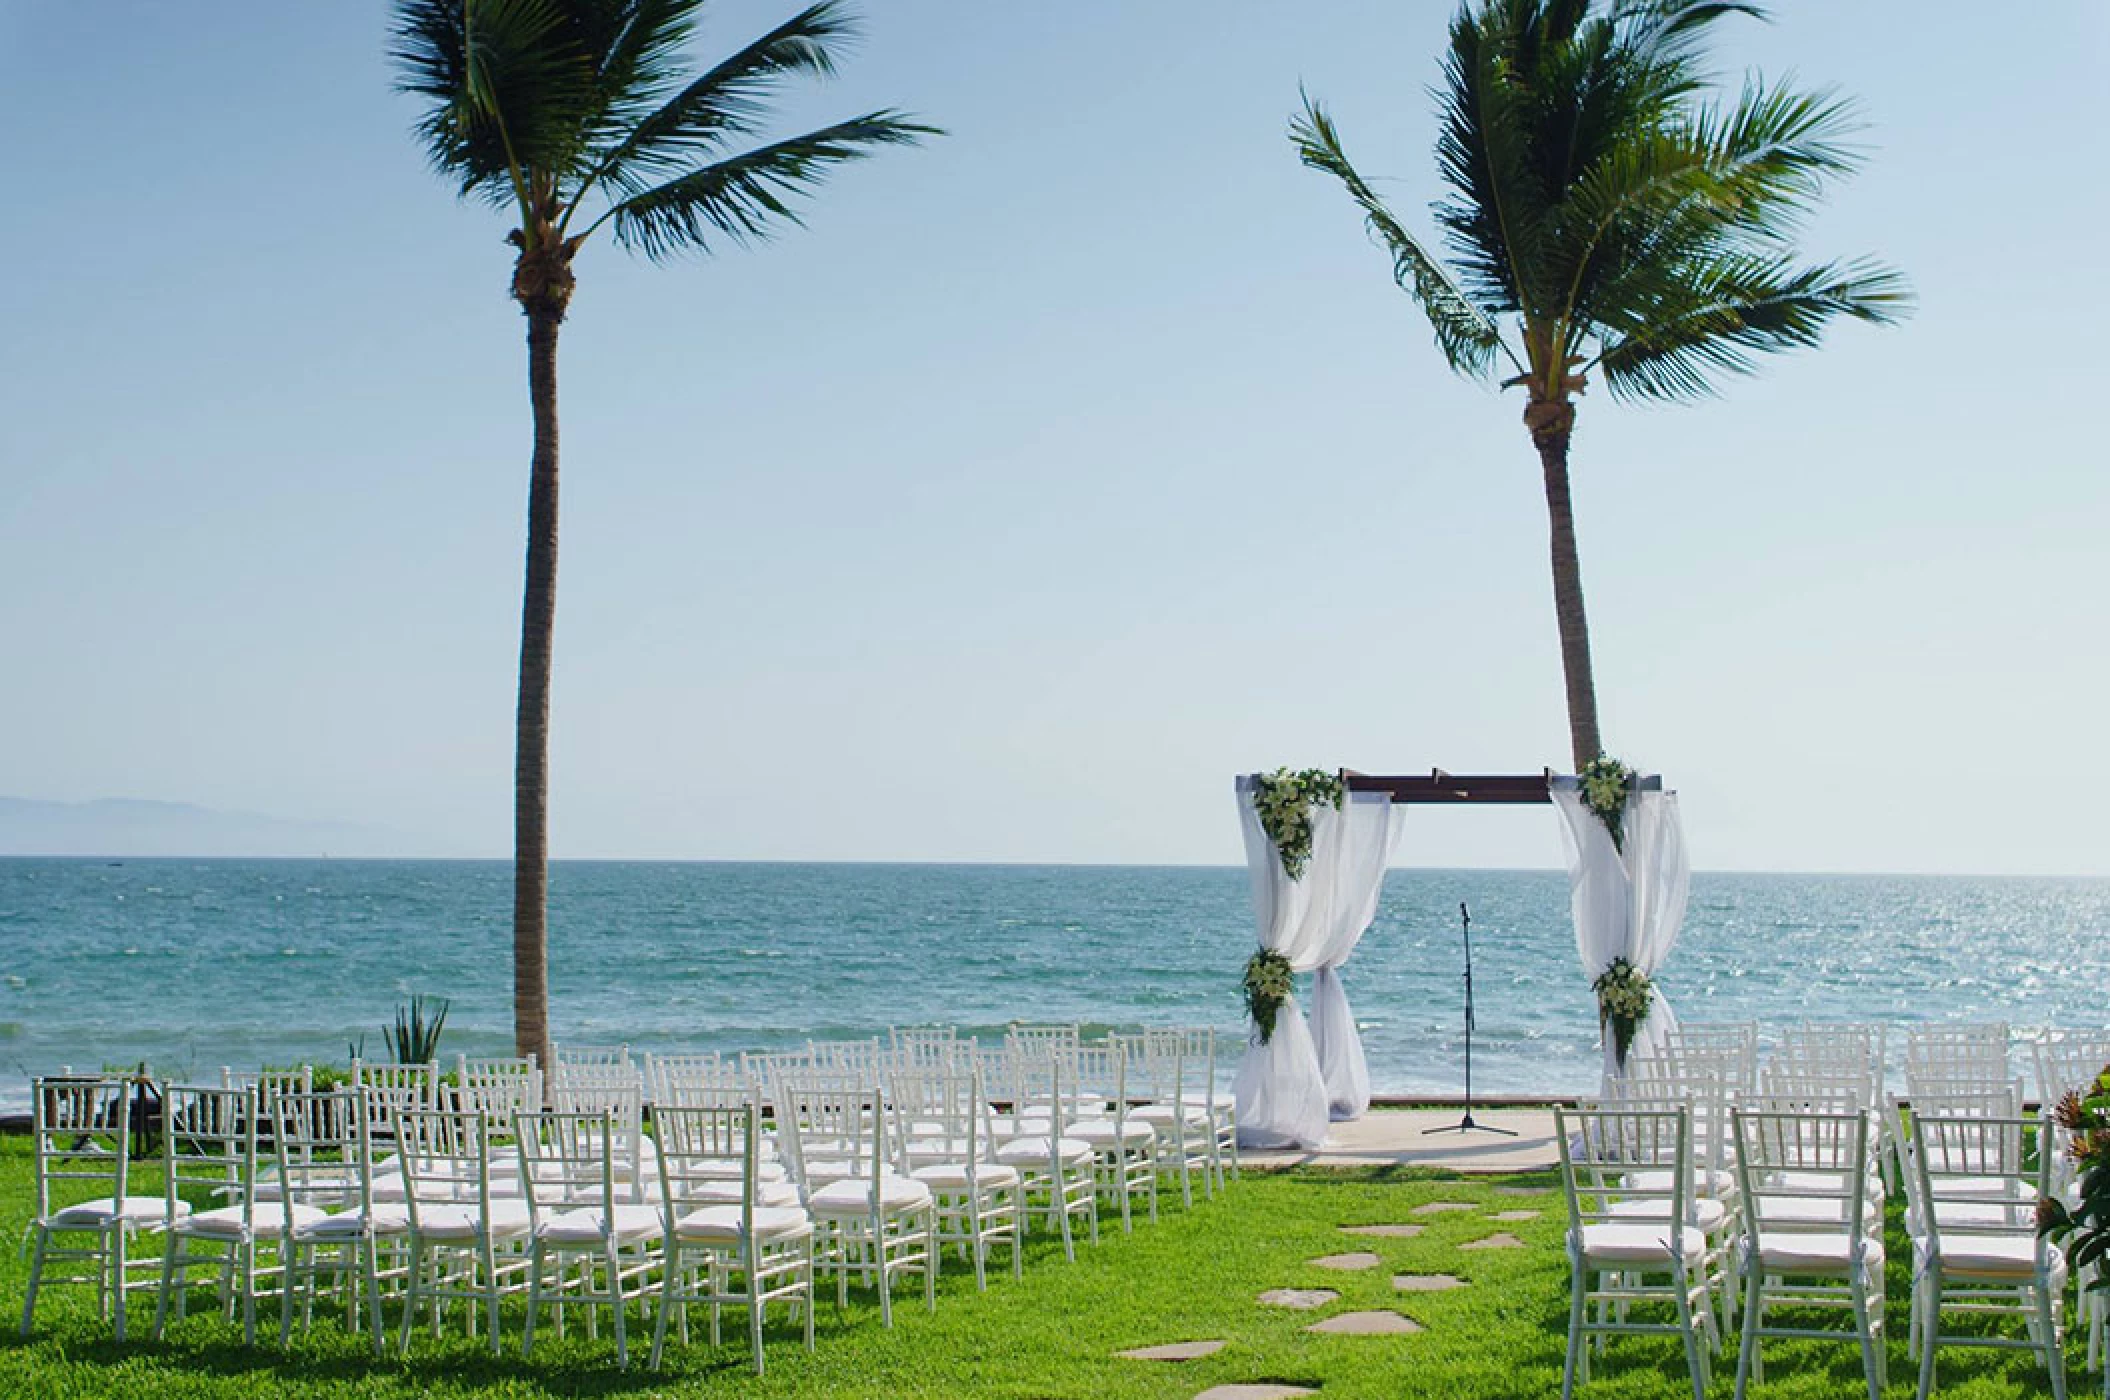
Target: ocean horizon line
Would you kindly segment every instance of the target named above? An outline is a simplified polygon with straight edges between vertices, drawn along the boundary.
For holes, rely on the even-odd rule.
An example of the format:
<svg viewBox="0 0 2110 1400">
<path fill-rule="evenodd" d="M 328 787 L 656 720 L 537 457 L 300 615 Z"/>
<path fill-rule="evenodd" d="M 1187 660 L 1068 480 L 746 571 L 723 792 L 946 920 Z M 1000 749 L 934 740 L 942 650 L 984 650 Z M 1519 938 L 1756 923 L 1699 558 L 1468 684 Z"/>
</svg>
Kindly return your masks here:
<svg viewBox="0 0 2110 1400">
<path fill-rule="evenodd" d="M 551 866 L 713 866 L 832 867 L 852 869 L 1191 871 L 1243 871 L 1242 862 L 1042 860 L 963 858 L 896 858 L 707 856 L 552 856 Z M 103 852 L 0 852 L 0 862 L 99 862 L 112 865 L 157 863 L 510 866 L 511 855 L 478 856 L 282 854 L 138 854 Z M 1974 881 L 2062 881 L 2110 883 L 2110 873 L 2039 871 L 1996 872 L 1943 870 L 1775 869 L 1741 866 L 1695 867 L 1693 876 L 1776 877 L 1794 879 L 1898 879 Z M 1563 875 L 1557 866 L 1392 864 L 1387 871 L 1434 874 Z"/>
</svg>

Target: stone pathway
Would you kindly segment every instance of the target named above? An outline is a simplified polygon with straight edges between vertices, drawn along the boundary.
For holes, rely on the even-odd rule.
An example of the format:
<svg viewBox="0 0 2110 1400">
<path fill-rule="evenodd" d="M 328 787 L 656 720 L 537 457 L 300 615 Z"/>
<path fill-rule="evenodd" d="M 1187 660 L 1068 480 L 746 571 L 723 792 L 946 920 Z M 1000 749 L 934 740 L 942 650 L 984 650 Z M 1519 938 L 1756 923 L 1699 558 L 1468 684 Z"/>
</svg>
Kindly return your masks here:
<svg viewBox="0 0 2110 1400">
<path fill-rule="evenodd" d="M 1325 1256 L 1308 1261 L 1314 1267 L 1343 1271 L 1355 1271 L 1373 1268 L 1383 1262 L 1380 1255 L 1367 1252 L 1350 1252 Z"/>
<path fill-rule="evenodd" d="M 1525 1222 L 1539 1219 L 1542 1212 L 1535 1210 L 1512 1210 L 1495 1213 L 1490 1218 L 1495 1221 L 1502 1222 Z"/>
<path fill-rule="evenodd" d="M 1457 1247 L 1463 1251 L 1471 1251 L 1516 1248 L 1524 1247 L 1524 1241 L 1507 1232 L 1502 1232 L 1462 1244 Z"/>
<path fill-rule="evenodd" d="M 1195 1360 L 1214 1354 L 1228 1344 L 1220 1339 L 1159 1345 L 1121 1351 L 1116 1354 L 1123 1359 L 1174 1362 Z"/>
<path fill-rule="evenodd" d="M 1305 1328 L 1305 1332 L 1357 1336 L 1415 1334 L 1426 1330 L 1421 1324 L 1397 1312 L 1378 1310 L 1341 1313 L 1324 1319 Z"/>
<path fill-rule="evenodd" d="M 1196 1395 L 1193 1400 L 1293 1400 L 1297 1397 L 1317 1395 L 1318 1390 L 1301 1386 L 1277 1383 L 1242 1383 L 1215 1386 Z"/>
<path fill-rule="evenodd" d="M 1446 1213 L 1472 1211 L 1478 1208 L 1468 1203 L 1445 1201 L 1428 1202 L 1415 1207 L 1409 1213 L 1419 1216 L 1429 1216 Z"/>
<path fill-rule="evenodd" d="M 1542 1197 L 1550 1194 L 1550 1188 L 1501 1185 L 1493 1188 L 1495 1194 L 1513 1197 Z"/>
<path fill-rule="evenodd" d="M 1346 1234 L 1364 1237 L 1395 1238 L 1413 1238 L 1422 1234 L 1427 1227 L 1416 1224 L 1371 1224 L 1339 1227 Z"/>
<path fill-rule="evenodd" d="M 1402 1274 L 1394 1276 L 1393 1282 L 1395 1289 L 1407 1292 L 1432 1292 L 1448 1290 L 1466 1286 L 1464 1280 L 1448 1274 Z"/>
<path fill-rule="evenodd" d="M 1259 1294 L 1257 1301 L 1263 1305 L 1300 1310 L 1315 1310 L 1339 1299 L 1339 1293 L 1329 1289 L 1275 1289 Z"/>
</svg>

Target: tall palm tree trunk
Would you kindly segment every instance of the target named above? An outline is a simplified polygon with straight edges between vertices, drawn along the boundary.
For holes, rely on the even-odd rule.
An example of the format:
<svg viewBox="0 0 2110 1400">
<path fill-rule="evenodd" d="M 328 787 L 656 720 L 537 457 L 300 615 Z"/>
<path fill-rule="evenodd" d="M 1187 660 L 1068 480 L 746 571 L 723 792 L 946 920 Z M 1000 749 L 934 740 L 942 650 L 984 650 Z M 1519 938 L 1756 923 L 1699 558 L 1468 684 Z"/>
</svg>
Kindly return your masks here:
<svg viewBox="0 0 2110 1400">
<path fill-rule="evenodd" d="M 1526 407 L 1525 419 L 1541 461 L 1550 528 L 1550 557 L 1573 756 L 1577 772 L 1602 752 L 1597 713 L 1587 619 L 1566 461 L 1575 413 L 1571 402 L 1535 400 Z"/>
<path fill-rule="evenodd" d="M 516 724 L 514 946 L 514 1010 L 516 1054 L 534 1055 L 546 1069 L 550 1064 L 547 957 L 547 874 L 548 740 L 558 536 L 559 465 L 556 360 L 562 309 L 528 303 L 529 380 L 533 422 L 533 440 Z"/>
</svg>

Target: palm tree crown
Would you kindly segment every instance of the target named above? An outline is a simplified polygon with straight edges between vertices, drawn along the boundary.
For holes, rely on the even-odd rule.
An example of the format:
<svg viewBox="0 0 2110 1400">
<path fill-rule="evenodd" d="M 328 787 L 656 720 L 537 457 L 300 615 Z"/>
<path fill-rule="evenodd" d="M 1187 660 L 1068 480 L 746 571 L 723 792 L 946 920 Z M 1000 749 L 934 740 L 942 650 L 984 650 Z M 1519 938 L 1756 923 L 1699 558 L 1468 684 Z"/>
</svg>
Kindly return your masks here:
<svg viewBox="0 0 2110 1400">
<path fill-rule="evenodd" d="M 1449 193 L 1434 209 L 1447 258 L 1438 258 L 1392 213 L 1350 161 L 1328 112 L 1308 94 L 1290 132 L 1303 163 L 1339 179 L 1392 259 L 1395 279 L 1423 308 L 1450 367 L 1475 378 L 1508 368 L 1503 384 L 1527 389 L 1525 421 L 1542 459 L 1553 528 L 1554 571 L 1575 758 L 1580 767 L 1600 750 L 1565 468 L 1576 396 L 1596 371 L 1616 399 L 1683 401 L 1711 394 L 1724 373 L 1751 373 L 1765 353 L 1816 345 L 1826 324 L 1841 316 L 1888 324 L 1910 310 L 1911 294 L 1899 274 L 1870 260 L 1800 264 L 1794 245 L 1805 216 L 1830 181 L 1857 168 L 1850 103 L 1751 78 L 1732 100 L 1713 99 L 1701 46 L 1716 23 L 1731 15 L 1761 16 L 1755 4 L 1690 0 L 1468 0 L 1451 23 L 1438 96 L 1437 166 Z"/>
<path fill-rule="evenodd" d="M 430 100 L 417 129 L 435 165 L 458 183 L 459 193 L 513 211 L 519 223 L 511 238 L 520 250 L 516 297 L 549 301 L 560 316 L 571 289 L 569 263 L 581 244 L 606 224 L 619 244 L 657 260 L 685 251 L 708 252 L 718 240 L 749 241 L 799 217 L 792 199 L 814 187 L 829 169 L 887 145 L 908 144 L 936 130 L 882 109 L 801 135 L 740 149 L 763 128 L 772 88 L 787 76 L 831 76 L 855 25 L 838 0 L 815 3 L 698 76 L 684 80 L 684 56 L 705 0 L 398 0 L 392 53 L 403 90 Z"/>
</svg>

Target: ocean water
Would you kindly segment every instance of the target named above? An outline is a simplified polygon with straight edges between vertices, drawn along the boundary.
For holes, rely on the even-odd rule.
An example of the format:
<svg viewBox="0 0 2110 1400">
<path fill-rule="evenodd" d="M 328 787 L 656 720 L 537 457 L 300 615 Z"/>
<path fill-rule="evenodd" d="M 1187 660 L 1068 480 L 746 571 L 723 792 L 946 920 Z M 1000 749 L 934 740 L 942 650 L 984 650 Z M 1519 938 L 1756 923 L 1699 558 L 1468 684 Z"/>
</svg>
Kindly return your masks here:
<svg viewBox="0 0 2110 1400">
<path fill-rule="evenodd" d="M 873 1036 L 892 1024 L 949 1023 L 993 1033 L 1013 1019 L 1098 1025 L 1215 1024 L 1235 1052 L 1242 1026 L 1237 981 L 1254 939 L 1244 870 L 1235 868 L 563 862 L 551 873 L 551 1007 L 556 1039 L 671 1051 L 797 1047 L 810 1038 Z M 169 1075 L 346 1058 L 351 1040 L 381 1054 L 381 1028 L 413 992 L 453 999 L 442 1053 L 510 1053 L 510 866 L 501 862 L 0 859 L 0 1106 L 20 1107 L 33 1073 L 145 1060 Z M 2005 1019 L 2018 1026 L 2110 1024 L 2110 880 L 1700 874 L 1695 876 L 1684 935 L 1660 982 L 1689 1019 Z M 1344 973 L 1378 1091 L 1457 1091 L 1461 1072 L 1459 902 L 1473 911 L 1477 1004 L 1474 1085 L 1485 1092 L 1584 1092 L 1596 1083 L 1594 1006 L 1577 964 L 1564 877 L 1556 872 L 1392 871 L 1377 920 Z"/>
</svg>

